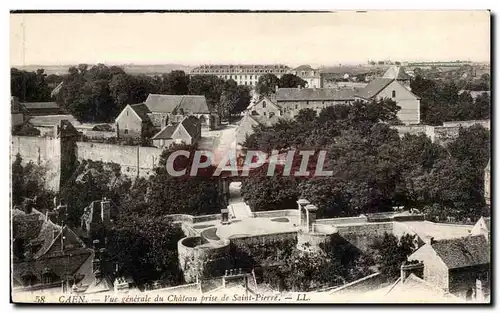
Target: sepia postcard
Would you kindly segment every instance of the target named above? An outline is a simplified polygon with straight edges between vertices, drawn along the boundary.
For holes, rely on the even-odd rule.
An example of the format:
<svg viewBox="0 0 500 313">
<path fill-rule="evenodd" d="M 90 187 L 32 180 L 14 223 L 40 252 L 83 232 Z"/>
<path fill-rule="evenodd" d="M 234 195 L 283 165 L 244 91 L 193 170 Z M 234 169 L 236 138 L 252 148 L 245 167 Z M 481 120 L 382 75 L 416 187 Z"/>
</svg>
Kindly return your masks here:
<svg viewBox="0 0 500 313">
<path fill-rule="evenodd" d="M 491 117 L 490 11 L 386 11 L 274 12 L 171 11 L 120 13 L 11 11 L 10 20 L 11 143 L 10 148 L 10 285 L 12 303 L 203 304 L 422 303 L 491 303 Z"/>
</svg>

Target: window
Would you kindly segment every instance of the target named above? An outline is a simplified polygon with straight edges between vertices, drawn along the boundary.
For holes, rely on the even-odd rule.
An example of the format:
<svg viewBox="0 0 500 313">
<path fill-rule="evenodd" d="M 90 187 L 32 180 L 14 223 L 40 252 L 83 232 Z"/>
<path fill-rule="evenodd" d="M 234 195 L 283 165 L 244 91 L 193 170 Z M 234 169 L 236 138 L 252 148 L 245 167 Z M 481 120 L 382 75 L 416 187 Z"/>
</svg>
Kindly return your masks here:
<svg viewBox="0 0 500 313">
<path fill-rule="evenodd" d="M 298 109 L 298 104 L 296 104 L 295 107 L 295 109 Z"/>
<path fill-rule="evenodd" d="M 126 114 L 126 116 L 129 116 L 129 113 L 127 109 Z"/>
<path fill-rule="evenodd" d="M 250 75 L 250 79 L 253 79 L 253 75 Z"/>
<path fill-rule="evenodd" d="M 270 112 L 269 115 L 270 118 L 274 116 L 276 114 L 274 112 Z"/>
<path fill-rule="evenodd" d="M 266 116 L 266 112 L 263 112 L 263 115 Z"/>
<path fill-rule="evenodd" d="M 124 134 L 128 134 L 128 129 L 124 129 Z"/>
<path fill-rule="evenodd" d="M 263 101 L 262 106 L 264 108 L 266 108 L 266 103 L 267 102 Z"/>
<path fill-rule="evenodd" d="M 258 115 L 257 111 L 254 110 L 251 112 L 253 116 L 254 116 Z"/>
<path fill-rule="evenodd" d="M 392 92 L 392 98 L 395 98 L 396 96 L 396 92 L 394 89 Z"/>
</svg>

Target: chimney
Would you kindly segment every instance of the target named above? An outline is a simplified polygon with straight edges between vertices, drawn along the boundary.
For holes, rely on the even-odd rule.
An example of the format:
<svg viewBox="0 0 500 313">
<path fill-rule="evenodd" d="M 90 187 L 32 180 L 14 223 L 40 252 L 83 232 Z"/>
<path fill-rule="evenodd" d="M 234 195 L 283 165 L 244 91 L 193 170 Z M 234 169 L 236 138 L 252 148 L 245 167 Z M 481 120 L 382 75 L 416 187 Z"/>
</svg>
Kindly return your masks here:
<svg viewBox="0 0 500 313">
<path fill-rule="evenodd" d="M 311 204 L 305 206 L 305 210 L 307 211 L 306 219 L 307 217 L 307 232 L 312 232 L 313 228 L 312 224 L 313 225 L 315 223 L 316 219 L 316 212 L 318 209 L 315 205 Z"/>
<path fill-rule="evenodd" d="M 106 199 L 106 197 L 105 196 L 101 202 L 101 217 L 103 224 L 107 225 L 110 221 L 110 201 Z"/>
<path fill-rule="evenodd" d="M 416 260 L 414 261 L 405 261 L 401 266 L 401 282 L 404 282 L 409 275 L 413 273 L 414 274 L 418 277 L 423 279 L 424 263 Z"/>
</svg>

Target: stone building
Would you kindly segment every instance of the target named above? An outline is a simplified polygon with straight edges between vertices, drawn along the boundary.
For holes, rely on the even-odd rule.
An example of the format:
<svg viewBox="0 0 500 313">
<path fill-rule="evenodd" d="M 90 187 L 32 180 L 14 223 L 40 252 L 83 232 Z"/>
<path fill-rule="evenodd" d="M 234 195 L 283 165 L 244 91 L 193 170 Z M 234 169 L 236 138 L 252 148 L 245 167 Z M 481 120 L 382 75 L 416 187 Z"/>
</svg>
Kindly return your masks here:
<svg viewBox="0 0 500 313">
<path fill-rule="evenodd" d="M 386 98 L 391 99 L 401 108 L 398 114 L 398 118 L 406 125 L 420 123 L 420 98 L 411 92 L 410 83 L 410 76 L 405 73 L 403 67 L 397 66 L 393 66 L 387 70 L 385 74 L 381 77 L 373 80 L 364 88 L 355 94 L 355 100 L 367 101 L 374 100 L 381 100 Z"/>
<path fill-rule="evenodd" d="M 24 206 L 23 211 L 15 207 L 12 211 L 13 250 L 12 277 L 14 290 L 23 291 L 46 289 L 53 289 L 60 290 L 61 286 L 69 286 L 76 284 L 88 282 L 92 280 L 90 269 L 93 257 L 93 251 L 87 247 L 69 227 L 56 224 L 46 215 L 29 206 Z"/>
<path fill-rule="evenodd" d="M 250 115 L 255 116 L 260 116 L 270 118 L 274 116 L 281 116 L 281 110 L 279 106 L 268 97 L 265 96 L 249 105 L 246 109 Z"/>
<path fill-rule="evenodd" d="M 261 125 L 266 126 L 270 126 L 276 123 L 279 119 L 278 115 L 269 116 L 269 114 L 265 116 L 263 115 L 252 115 L 251 113 L 247 112 L 240 121 L 237 128 L 235 132 L 236 144 L 243 144 L 248 136 L 254 133 L 254 127 Z"/>
<path fill-rule="evenodd" d="M 218 65 L 202 65 L 195 68 L 191 71 L 191 75 L 214 75 L 222 79 L 228 80 L 231 79 L 235 81 L 239 85 L 255 86 L 261 76 L 267 74 L 274 74 L 279 78 L 284 74 L 288 73 L 289 67 L 281 64 L 267 65 L 258 65 L 254 64 L 250 65 L 230 65 L 232 64 Z"/>
<path fill-rule="evenodd" d="M 211 120 L 211 113 L 209 109 L 204 96 L 192 95 L 166 95 L 150 94 L 144 103 L 126 106 L 115 120 L 117 135 L 119 137 L 126 137 L 137 138 L 146 132 L 151 132 L 158 131 L 170 124 L 181 122 L 187 116 L 194 116 L 198 118 L 202 126 L 210 126 Z"/>
<path fill-rule="evenodd" d="M 307 85 L 307 87 L 312 88 L 322 88 L 323 86 L 322 78 L 319 70 L 318 69 L 314 69 L 309 65 L 302 65 L 290 71 L 290 73 L 295 75 L 306 81 Z"/>
<path fill-rule="evenodd" d="M 201 137 L 201 123 L 196 117 L 190 116 L 185 118 L 179 123 L 175 123 L 167 125 L 164 127 L 152 138 L 154 146 L 161 148 L 167 147 L 174 143 L 178 144 L 183 143 L 191 145 L 197 142 Z"/>
<path fill-rule="evenodd" d="M 348 104 L 354 102 L 354 91 L 349 89 L 308 88 L 301 88 L 300 86 L 297 88 L 278 88 L 276 94 L 276 103 L 281 109 L 283 116 L 292 118 L 296 116 L 301 109 L 314 109 L 318 114 L 324 108 L 338 104 Z"/>
<path fill-rule="evenodd" d="M 413 260 L 422 261 L 424 265 L 423 279 L 432 282 L 437 286 L 463 299 L 472 300 L 479 289 L 487 296 L 489 293 L 490 253 L 490 247 L 487 241 L 483 235 L 471 235 L 466 237 L 436 241 L 432 240 L 420 248 L 409 256 L 408 260 L 413 261 Z"/>
</svg>

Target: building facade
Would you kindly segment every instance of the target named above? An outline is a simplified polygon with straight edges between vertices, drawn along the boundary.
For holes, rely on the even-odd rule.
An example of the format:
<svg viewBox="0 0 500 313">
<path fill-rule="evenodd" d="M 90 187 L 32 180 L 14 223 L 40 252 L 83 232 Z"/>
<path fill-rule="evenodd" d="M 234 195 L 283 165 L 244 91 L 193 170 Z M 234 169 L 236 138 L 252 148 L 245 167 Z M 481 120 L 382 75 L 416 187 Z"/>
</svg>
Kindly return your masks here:
<svg viewBox="0 0 500 313">
<path fill-rule="evenodd" d="M 274 74 L 279 78 L 290 71 L 288 66 L 282 64 L 266 65 L 233 65 L 228 64 L 224 65 L 202 65 L 195 68 L 191 71 L 191 75 L 214 75 L 222 79 L 228 80 L 231 79 L 235 81 L 239 85 L 244 85 L 254 87 L 260 77 L 266 74 Z"/>
<path fill-rule="evenodd" d="M 490 248 L 487 241 L 483 235 L 472 235 L 466 237 L 442 240 L 433 240 L 423 246 L 407 258 L 411 261 L 421 261 L 424 265 L 424 269 L 423 276 L 424 280 L 432 282 L 437 286 L 463 299 L 470 300 L 476 297 L 477 289 L 488 295 L 489 289 Z"/>
<path fill-rule="evenodd" d="M 290 73 L 295 75 L 306 81 L 307 85 L 306 87 L 313 88 L 322 88 L 323 86 L 322 80 L 319 69 L 314 69 L 309 65 L 302 65 L 290 71 Z"/>
<path fill-rule="evenodd" d="M 397 114 L 402 123 L 407 125 L 418 124 L 420 123 L 420 98 L 411 92 L 410 83 L 410 76 L 406 74 L 403 68 L 399 66 L 394 66 L 389 68 L 382 77 L 374 79 L 364 88 L 354 95 L 356 100 L 367 101 L 375 100 L 379 101 L 383 99 L 392 99 L 401 108 Z"/>
<path fill-rule="evenodd" d="M 201 125 L 198 119 L 194 116 L 185 117 L 180 123 L 169 124 L 164 127 L 152 138 L 154 146 L 160 148 L 169 147 L 172 143 L 181 144 L 181 143 L 188 144 L 193 144 L 197 142 L 201 137 Z"/>
<path fill-rule="evenodd" d="M 301 109 L 312 109 L 319 113 L 323 109 L 329 106 L 340 104 L 348 104 L 354 101 L 354 91 L 347 89 L 341 90 L 337 89 L 317 88 L 301 88 L 300 86 L 297 88 L 279 88 L 276 93 L 276 104 L 281 108 L 282 116 L 292 118 L 296 116 Z"/>
<path fill-rule="evenodd" d="M 275 103 L 268 97 L 262 97 L 262 98 L 255 102 L 251 104 L 247 107 L 247 110 L 251 116 L 259 116 L 271 118 L 275 116 L 281 116 L 281 111 L 279 106 Z"/>
</svg>

